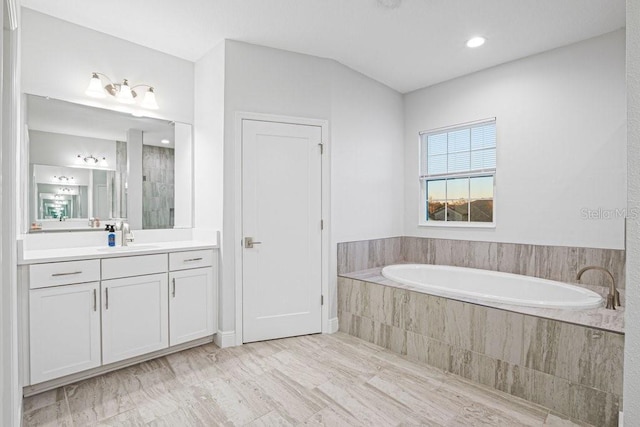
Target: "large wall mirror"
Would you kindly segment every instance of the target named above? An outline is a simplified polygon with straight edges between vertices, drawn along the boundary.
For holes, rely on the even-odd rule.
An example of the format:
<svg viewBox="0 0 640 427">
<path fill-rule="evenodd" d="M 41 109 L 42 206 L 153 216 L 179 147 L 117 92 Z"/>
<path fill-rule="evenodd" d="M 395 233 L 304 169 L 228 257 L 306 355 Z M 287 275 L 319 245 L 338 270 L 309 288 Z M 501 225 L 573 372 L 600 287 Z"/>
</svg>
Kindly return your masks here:
<svg viewBox="0 0 640 427">
<path fill-rule="evenodd" d="M 29 232 L 102 230 L 105 223 L 112 223 L 118 219 L 126 219 L 134 229 L 188 228 L 192 226 L 192 125 L 149 118 L 26 94 L 25 142 L 29 158 L 28 207 Z"/>
</svg>

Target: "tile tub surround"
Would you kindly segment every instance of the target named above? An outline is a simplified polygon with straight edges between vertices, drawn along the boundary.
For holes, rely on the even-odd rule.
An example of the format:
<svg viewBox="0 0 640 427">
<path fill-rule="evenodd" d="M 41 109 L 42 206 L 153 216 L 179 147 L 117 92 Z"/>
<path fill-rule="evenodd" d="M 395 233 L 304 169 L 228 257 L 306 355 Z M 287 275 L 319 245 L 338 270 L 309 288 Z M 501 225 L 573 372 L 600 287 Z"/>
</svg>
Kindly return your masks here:
<svg viewBox="0 0 640 427">
<path fill-rule="evenodd" d="M 624 333 L 624 321 L 625 313 L 624 306 L 612 311 L 603 307 L 585 310 L 563 310 L 547 308 L 517 306 L 491 302 L 483 302 L 467 301 L 475 304 L 504 310 L 573 324 L 611 332 Z M 424 289 L 410 285 L 398 283 L 383 277 L 381 273 L 382 268 L 378 267 L 351 273 L 344 273 L 341 277 L 379 284 L 428 294 Z M 608 288 L 592 285 L 580 285 L 605 297 L 608 292 Z M 621 299 L 624 304 L 624 290 L 621 290 Z"/>
<path fill-rule="evenodd" d="M 590 265 L 600 266 L 609 269 L 615 278 L 618 288 L 625 289 L 625 250 L 532 245 L 521 244 L 426 238 L 404 236 L 362 241 L 338 243 L 338 275 L 396 263 L 417 263 L 446 265 L 475 268 L 518 274 L 571 283 L 576 283 L 575 277 L 580 268 Z M 600 271 L 587 271 L 582 278 L 581 284 L 609 286 L 608 278 Z"/>
<path fill-rule="evenodd" d="M 398 353 L 468 379 L 544 406 L 554 412 L 578 421 L 600 426 L 616 426 L 621 405 L 624 334 L 617 333 L 490 307 L 439 297 L 391 286 L 343 277 L 338 278 L 338 313 L 340 330 Z"/>
</svg>

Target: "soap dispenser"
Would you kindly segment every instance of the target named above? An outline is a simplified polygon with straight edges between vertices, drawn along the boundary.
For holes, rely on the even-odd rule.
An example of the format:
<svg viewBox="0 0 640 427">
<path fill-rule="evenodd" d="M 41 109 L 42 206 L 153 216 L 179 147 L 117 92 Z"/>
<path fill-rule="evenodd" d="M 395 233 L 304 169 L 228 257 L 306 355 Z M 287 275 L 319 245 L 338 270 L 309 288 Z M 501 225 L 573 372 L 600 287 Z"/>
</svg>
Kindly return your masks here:
<svg viewBox="0 0 640 427">
<path fill-rule="evenodd" d="M 111 247 L 115 247 L 116 245 L 116 237 L 115 230 L 113 225 L 109 225 L 107 226 L 108 232 L 108 246 Z"/>
</svg>

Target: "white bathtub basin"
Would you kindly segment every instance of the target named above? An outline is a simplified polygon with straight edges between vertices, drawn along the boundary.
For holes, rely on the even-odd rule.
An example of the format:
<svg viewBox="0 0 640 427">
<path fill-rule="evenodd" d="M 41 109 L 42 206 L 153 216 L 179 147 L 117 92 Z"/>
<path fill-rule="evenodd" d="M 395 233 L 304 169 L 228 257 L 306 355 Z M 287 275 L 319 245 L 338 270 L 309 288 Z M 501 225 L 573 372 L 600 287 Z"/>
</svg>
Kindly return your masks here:
<svg viewBox="0 0 640 427">
<path fill-rule="evenodd" d="M 382 269 L 382 274 L 385 278 L 434 295 L 474 302 L 489 302 L 543 308 L 580 309 L 587 309 L 599 307 L 603 302 L 601 296 L 590 290 L 576 286 L 554 281 L 521 275 L 469 268 L 437 265 L 417 264 L 388 265 Z"/>
</svg>

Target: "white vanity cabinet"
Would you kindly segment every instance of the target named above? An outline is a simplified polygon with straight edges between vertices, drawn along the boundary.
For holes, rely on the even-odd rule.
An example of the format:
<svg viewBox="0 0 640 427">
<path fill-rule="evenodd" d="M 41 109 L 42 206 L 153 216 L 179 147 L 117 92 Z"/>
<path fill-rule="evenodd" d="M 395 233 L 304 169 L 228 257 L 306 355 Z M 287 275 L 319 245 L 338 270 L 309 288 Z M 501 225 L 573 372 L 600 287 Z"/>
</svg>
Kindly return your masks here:
<svg viewBox="0 0 640 427">
<path fill-rule="evenodd" d="M 169 275 L 170 294 L 169 299 L 169 312 L 170 346 L 176 345 L 211 335 L 215 332 L 216 322 L 215 304 L 217 299 L 216 287 L 216 279 L 214 275 L 214 267 L 215 261 L 212 250 L 205 250 L 201 251 L 194 251 L 171 253 L 169 262 L 171 271 Z"/>
<path fill-rule="evenodd" d="M 168 322 L 167 277 L 166 273 L 135 277 L 130 277 L 103 281 L 102 328 L 103 363 L 107 364 L 163 349 L 168 347 Z"/>
<path fill-rule="evenodd" d="M 100 298 L 99 281 L 81 284 L 72 284 L 31 290 L 29 295 L 30 313 L 30 346 L 31 356 L 30 361 L 31 383 L 38 383 L 100 366 L 101 362 L 100 323 Z"/>
<path fill-rule="evenodd" d="M 28 307 L 27 349 L 29 387 L 37 392 L 102 372 L 115 366 L 125 366 L 135 361 L 204 343 L 217 331 L 217 259 L 215 250 L 198 248 L 172 252 L 106 257 L 95 259 L 31 264 L 23 281 L 27 283 Z"/>
<path fill-rule="evenodd" d="M 31 265 L 29 269 L 30 278 L 29 287 L 29 316 L 30 332 L 29 334 L 31 383 L 38 383 L 96 367 L 101 365 L 100 320 L 100 265 L 98 260 L 85 260 L 81 261 Z"/>
<path fill-rule="evenodd" d="M 163 349 L 168 347 L 168 295 L 167 279 L 168 261 L 167 254 L 152 254 L 154 255 L 132 256 L 103 259 L 101 263 L 102 267 L 102 341 L 103 363 L 107 364 Z"/>
</svg>

